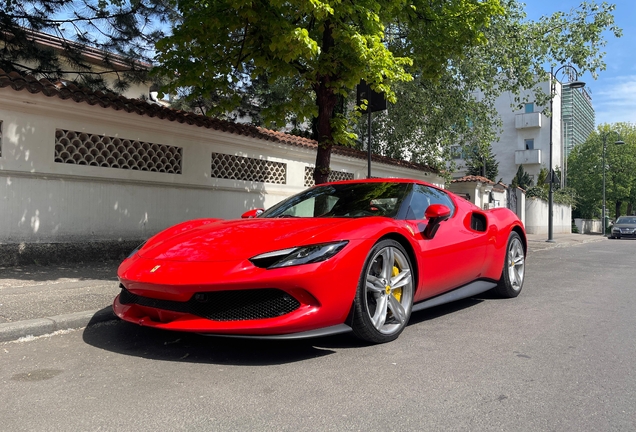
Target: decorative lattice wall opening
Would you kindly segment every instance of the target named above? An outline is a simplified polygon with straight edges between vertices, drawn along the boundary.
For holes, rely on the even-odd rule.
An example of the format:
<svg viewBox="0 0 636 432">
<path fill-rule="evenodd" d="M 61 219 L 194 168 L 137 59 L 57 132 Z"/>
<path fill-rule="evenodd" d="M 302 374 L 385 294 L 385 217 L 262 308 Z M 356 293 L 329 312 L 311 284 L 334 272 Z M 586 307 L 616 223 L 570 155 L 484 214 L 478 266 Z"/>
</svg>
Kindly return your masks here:
<svg viewBox="0 0 636 432">
<path fill-rule="evenodd" d="M 218 178 L 249 181 L 279 184 L 286 184 L 286 171 L 287 165 L 284 163 L 232 155 L 216 153 L 212 153 L 211 162 L 211 177 Z"/>
<path fill-rule="evenodd" d="M 355 174 L 346 172 L 330 171 L 328 178 L 328 181 L 332 181 L 353 180 Z M 313 177 L 315 169 L 314 167 L 305 166 L 304 185 L 306 187 L 310 187 L 316 185 Z"/>
<path fill-rule="evenodd" d="M 102 167 L 180 174 L 182 173 L 182 157 L 183 151 L 182 147 L 171 146 L 86 133 L 57 129 L 55 137 L 55 162 Z"/>
</svg>

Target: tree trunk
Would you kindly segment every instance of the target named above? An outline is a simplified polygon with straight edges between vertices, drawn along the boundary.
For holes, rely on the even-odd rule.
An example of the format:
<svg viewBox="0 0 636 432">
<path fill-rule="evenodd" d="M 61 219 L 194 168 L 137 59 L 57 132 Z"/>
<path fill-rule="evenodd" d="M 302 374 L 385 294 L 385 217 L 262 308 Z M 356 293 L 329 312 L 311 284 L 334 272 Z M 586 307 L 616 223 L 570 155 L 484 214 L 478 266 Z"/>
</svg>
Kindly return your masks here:
<svg viewBox="0 0 636 432">
<path fill-rule="evenodd" d="M 615 218 L 617 218 L 620 216 L 620 212 L 622 205 L 622 201 L 616 201 L 615 210 Z"/>
<path fill-rule="evenodd" d="M 633 215 L 633 203 L 629 202 L 627 206 L 627 215 Z"/>
<path fill-rule="evenodd" d="M 323 75 L 318 77 L 318 81 L 314 88 L 318 110 L 316 125 L 318 146 L 314 174 L 315 185 L 321 184 L 328 181 L 330 169 L 330 160 L 333 144 L 333 136 L 332 132 L 331 121 L 337 100 L 337 96 L 329 85 L 332 77 L 328 75 Z M 334 41 L 332 33 L 333 29 L 331 22 L 328 19 L 325 23 L 325 29 L 323 35 L 321 54 L 328 58 L 334 45 Z"/>
<path fill-rule="evenodd" d="M 318 110 L 317 125 L 317 135 L 318 146 L 316 158 L 316 165 L 314 173 L 314 179 L 316 184 L 326 183 L 328 180 L 330 169 L 330 160 L 333 143 L 333 137 L 331 127 L 331 120 L 333 112 L 337 99 L 336 95 L 327 86 L 324 78 L 317 87 L 316 90 Z"/>
</svg>

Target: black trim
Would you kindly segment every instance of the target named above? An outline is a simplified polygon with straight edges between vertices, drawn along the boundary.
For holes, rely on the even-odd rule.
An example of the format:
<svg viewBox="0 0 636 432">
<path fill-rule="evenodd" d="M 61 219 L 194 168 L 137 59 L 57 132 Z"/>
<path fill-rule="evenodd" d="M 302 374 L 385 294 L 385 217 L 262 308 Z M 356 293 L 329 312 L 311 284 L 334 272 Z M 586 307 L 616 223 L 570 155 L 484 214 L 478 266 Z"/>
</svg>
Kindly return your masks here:
<svg viewBox="0 0 636 432">
<path fill-rule="evenodd" d="M 429 299 L 419 302 L 413 306 L 412 310 L 413 312 L 426 309 L 477 295 L 496 287 L 496 283 L 484 280 L 479 280 Z"/>
<path fill-rule="evenodd" d="M 320 337 L 351 332 L 352 328 L 344 323 L 332 326 L 313 330 L 302 332 L 286 334 L 276 335 L 236 335 L 212 333 L 199 333 L 204 336 L 221 337 L 244 339 L 277 340 L 295 340 L 300 339 Z"/>
</svg>

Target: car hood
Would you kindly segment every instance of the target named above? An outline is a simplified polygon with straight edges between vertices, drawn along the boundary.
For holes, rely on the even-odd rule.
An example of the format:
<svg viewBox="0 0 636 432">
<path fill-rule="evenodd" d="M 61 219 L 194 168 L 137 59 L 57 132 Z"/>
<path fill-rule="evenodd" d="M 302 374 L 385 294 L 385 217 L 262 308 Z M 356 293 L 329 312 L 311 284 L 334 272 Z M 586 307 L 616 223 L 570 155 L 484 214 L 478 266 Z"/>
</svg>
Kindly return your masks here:
<svg viewBox="0 0 636 432">
<path fill-rule="evenodd" d="M 356 225 L 360 225 L 362 219 L 324 219 L 304 218 L 282 219 L 255 219 L 220 221 L 195 227 L 168 237 L 159 236 L 156 240 L 151 239 L 139 252 L 141 258 L 177 261 L 232 261 L 246 259 L 262 253 L 310 244 L 350 239 Z"/>
</svg>

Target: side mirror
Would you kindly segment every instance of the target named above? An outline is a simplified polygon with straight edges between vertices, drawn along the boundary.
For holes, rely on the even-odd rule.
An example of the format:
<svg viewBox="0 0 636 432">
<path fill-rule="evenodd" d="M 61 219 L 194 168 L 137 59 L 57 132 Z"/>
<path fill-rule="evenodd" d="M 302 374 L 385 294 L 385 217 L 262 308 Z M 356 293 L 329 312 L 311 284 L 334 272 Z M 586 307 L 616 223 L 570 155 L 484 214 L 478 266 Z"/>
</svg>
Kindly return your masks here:
<svg viewBox="0 0 636 432">
<path fill-rule="evenodd" d="M 426 209 L 425 213 L 425 217 L 428 221 L 428 222 L 423 234 L 426 238 L 431 239 L 435 236 L 440 223 L 448 219 L 451 214 L 451 210 L 447 206 L 440 204 L 432 204 Z"/>
<path fill-rule="evenodd" d="M 257 208 L 259 209 L 253 209 L 249 210 L 241 215 L 241 218 L 255 218 L 261 215 L 264 211 L 264 209 L 263 209 Z"/>
</svg>

